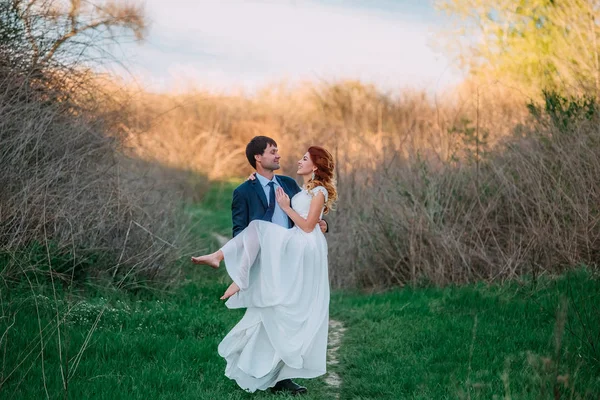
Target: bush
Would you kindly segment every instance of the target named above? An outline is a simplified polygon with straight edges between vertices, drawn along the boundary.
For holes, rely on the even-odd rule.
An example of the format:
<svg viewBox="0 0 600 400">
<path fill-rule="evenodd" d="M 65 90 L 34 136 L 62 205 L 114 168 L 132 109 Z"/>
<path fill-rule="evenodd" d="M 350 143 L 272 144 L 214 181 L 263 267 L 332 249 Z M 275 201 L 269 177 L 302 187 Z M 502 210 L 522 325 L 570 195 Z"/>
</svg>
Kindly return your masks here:
<svg viewBox="0 0 600 400">
<path fill-rule="evenodd" d="M 425 281 L 441 285 L 479 280 L 491 281 L 509 279 L 525 274 L 536 275 L 558 272 L 582 263 L 595 266 L 600 256 L 600 132 L 595 102 L 588 100 L 573 100 L 563 108 L 546 106 L 556 100 L 546 93 L 546 105 L 529 107 L 536 110 L 534 123 L 518 129 L 519 133 L 487 153 L 477 165 L 464 158 L 442 163 L 418 156 L 411 160 L 384 158 L 376 169 L 358 168 L 353 181 L 361 183 L 343 190 L 336 222 L 339 226 L 331 239 L 332 279 L 336 285 L 386 286 Z"/>
<path fill-rule="evenodd" d="M 35 49 L 28 47 L 21 34 L 23 15 L 15 11 L 17 2 L 11 2 L 12 7 L 5 2 L 0 10 L 0 146 L 0 251 L 7 261 L 0 273 L 5 281 L 18 280 L 21 273 L 34 267 L 67 281 L 77 277 L 107 277 L 119 283 L 150 279 L 162 283 L 171 283 L 179 272 L 172 262 L 187 243 L 182 203 L 184 194 L 190 195 L 191 182 L 201 191 L 206 185 L 206 180 L 186 170 L 164 167 L 157 163 L 136 158 L 125 144 L 127 98 L 113 95 L 109 86 L 83 65 L 67 58 L 45 59 L 44 63 L 35 60 Z M 28 254 L 37 253 L 40 245 L 46 252 L 45 262 L 31 264 Z M 57 259 L 66 262 L 52 263 Z"/>
</svg>

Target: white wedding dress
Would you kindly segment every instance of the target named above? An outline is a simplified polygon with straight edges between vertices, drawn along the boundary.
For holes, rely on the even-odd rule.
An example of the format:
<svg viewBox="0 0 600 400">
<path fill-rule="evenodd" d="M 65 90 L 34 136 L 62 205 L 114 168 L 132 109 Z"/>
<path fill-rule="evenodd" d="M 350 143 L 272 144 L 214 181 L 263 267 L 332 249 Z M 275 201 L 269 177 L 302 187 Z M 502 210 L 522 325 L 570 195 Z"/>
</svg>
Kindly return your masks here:
<svg viewBox="0 0 600 400">
<path fill-rule="evenodd" d="M 218 346 L 218 352 L 227 362 L 225 375 L 237 382 L 240 387 L 250 392 L 267 389 L 279 381 L 288 378 L 312 378 L 325 374 L 330 291 L 328 278 L 327 245 L 325 238 L 317 224 L 312 232 L 307 233 L 297 227 L 286 229 L 274 223 L 256 220 L 223 247 L 224 261 L 229 275 L 241 290 L 225 303 L 228 308 L 247 308 L 245 315 L 226 336 Z M 327 190 L 320 185 L 309 192 L 304 189 L 291 199 L 292 208 L 306 219 L 312 198 L 319 191 L 323 192 L 327 201 Z"/>
</svg>

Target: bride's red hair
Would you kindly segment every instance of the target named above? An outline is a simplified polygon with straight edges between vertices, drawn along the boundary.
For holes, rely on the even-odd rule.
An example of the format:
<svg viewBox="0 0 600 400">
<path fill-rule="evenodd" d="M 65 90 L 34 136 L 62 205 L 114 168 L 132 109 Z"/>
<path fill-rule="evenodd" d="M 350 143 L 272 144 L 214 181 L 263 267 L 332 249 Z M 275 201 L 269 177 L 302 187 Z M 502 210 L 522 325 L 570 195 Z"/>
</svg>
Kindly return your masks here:
<svg viewBox="0 0 600 400">
<path fill-rule="evenodd" d="M 337 199 L 337 190 L 333 170 L 334 172 L 335 164 L 332 156 L 325 148 L 318 146 L 311 146 L 308 150 L 311 160 L 317 169 L 314 173 L 314 178 L 306 184 L 306 189 L 310 191 L 315 187 L 320 186 L 324 186 L 328 193 L 328 197 L 325 205 L 324 214 L 327 214 L 332 208 L 334 203 Z"/>
</svg>

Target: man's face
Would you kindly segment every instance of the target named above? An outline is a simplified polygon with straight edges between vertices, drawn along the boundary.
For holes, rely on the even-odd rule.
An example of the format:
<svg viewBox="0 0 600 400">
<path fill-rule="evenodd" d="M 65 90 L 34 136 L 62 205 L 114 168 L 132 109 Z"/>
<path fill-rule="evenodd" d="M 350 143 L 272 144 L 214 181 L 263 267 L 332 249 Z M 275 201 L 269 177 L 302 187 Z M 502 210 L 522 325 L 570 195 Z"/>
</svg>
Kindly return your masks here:
<svg viewBox="0 0 600 400">
<path fill-rule="evenodd" d="M 268 144 L 262 155 L 256 156 L 257 164 L 258 165 L 260 164 L 265 170 L 269 170 L 273 171 L 280 168 L 280 156 L 278 152 L 278 148 L 270 144 Z"/>
</svg>

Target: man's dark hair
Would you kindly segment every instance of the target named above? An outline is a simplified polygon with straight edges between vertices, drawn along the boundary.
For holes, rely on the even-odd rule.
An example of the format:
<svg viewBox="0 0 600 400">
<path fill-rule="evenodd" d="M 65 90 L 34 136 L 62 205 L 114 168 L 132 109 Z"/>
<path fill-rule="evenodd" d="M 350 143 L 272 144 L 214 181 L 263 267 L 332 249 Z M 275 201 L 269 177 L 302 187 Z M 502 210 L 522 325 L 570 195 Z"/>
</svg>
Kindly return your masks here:
<svg viewBox="0 0 600 400">
<path fill-rule="evenodd" d="M 249 142 L 246 148 L 246 156 L 249 162 L 254 169 L 256 169 L 256 162 L 255 155 L 262 155 L 269 144 L 277 148 L 277 143 L 271 138 L 264 136 L 256 136 Z"/>
</svg>

